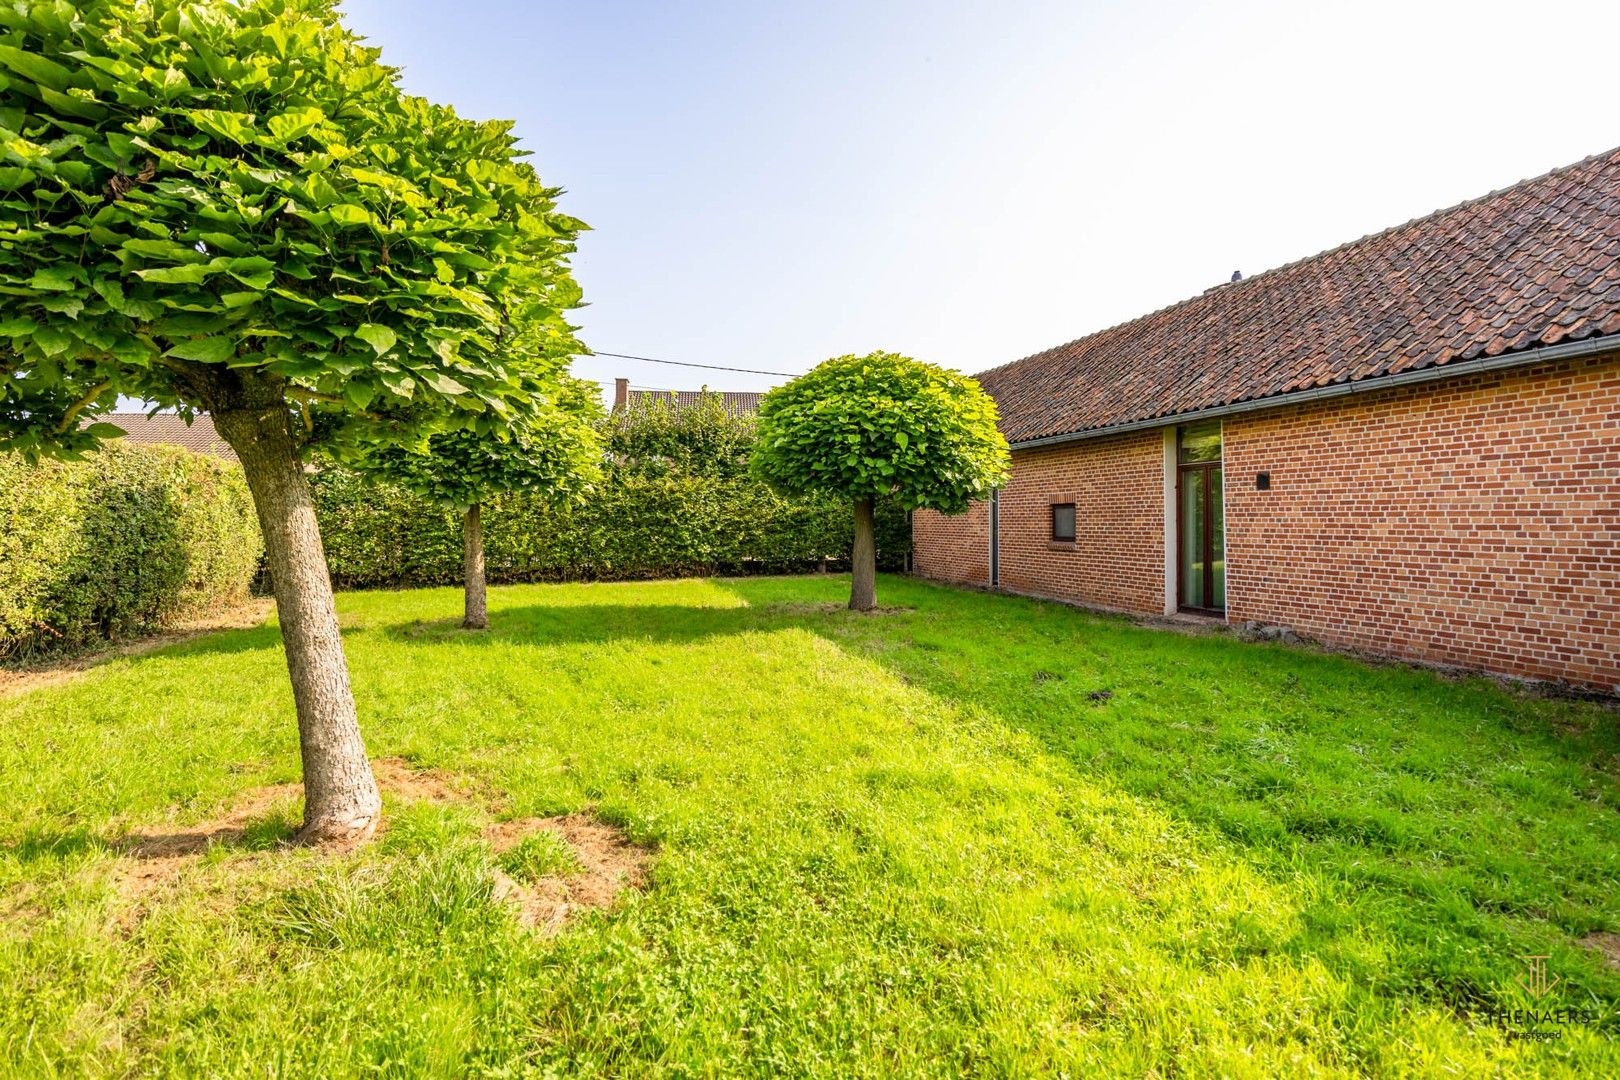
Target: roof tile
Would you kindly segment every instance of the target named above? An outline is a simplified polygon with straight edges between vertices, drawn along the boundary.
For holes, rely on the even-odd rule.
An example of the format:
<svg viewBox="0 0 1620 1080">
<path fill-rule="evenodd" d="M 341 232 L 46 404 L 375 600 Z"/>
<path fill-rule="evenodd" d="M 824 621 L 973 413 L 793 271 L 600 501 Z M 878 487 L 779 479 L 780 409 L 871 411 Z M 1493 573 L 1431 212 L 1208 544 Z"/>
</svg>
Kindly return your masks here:
<svg viewBox="0 0 1620 1080">
<path fill-rule="evenodd" d="M 210 418 L 206 416 L 198 416 L 188 425 L 185 419 L 174 413 L 157 413 L 150 416 L 139 412 L 117 412 L 95 416 L 84 423 L 110 423 L 125 431 L 125 442 L 133 444 L 158 444 L 179 446 L 198 453 L 210 454 L 231 461 L 237 461 L 236 455 L 217 433 Z"/>
</svg>

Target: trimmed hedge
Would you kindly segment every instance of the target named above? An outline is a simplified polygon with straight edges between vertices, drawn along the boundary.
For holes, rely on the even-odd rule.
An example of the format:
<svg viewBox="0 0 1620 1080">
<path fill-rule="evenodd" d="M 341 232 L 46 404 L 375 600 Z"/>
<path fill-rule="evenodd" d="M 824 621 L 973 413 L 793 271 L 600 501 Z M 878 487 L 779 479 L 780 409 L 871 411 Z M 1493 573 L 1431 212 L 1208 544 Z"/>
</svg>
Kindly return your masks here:
<svg viewBox="0 0 1620 1080">
<path fill-rule="evenodd" d="M 15 455 L 0 455 L 0 658 L 18 658 L 120 638 L 160 628 L 176 617 L 245 598 L 263 551 L 251 499 L 238 466 L 178 448 L 111 445 L 78 462 L 48 461 L 31 466 Z"/>
<path fill-rule="evenodd" d="M 490 583 L 575 580 L 619 580 L 715 574 L 803 572 L 819 568 L 825 558 L 846 559 L 852 544 L 852 509 L 847 501 L 821 497 L 783 499 L 747 476 L 653 470 L 609 469 L 600 485 L 579 505 L 558 507 L 531 495 L 507 495 L 482 504 L 487 576 Z M 402 587 L 460 583 L 462 570 L 461 516 L 395 486 L 330 467 L 311 479 L 329 567 L 337 588 Z M 879 511 L 878 564 L 887 569 L 903 569 L 910 545 L 909 517 L 892 503 Z"/>
<path fill-rule="evenodd" d="M 537 494 L 509 494 L 481 503 L 487 578 L 490 582 L 639 579 L 717 574 L 804 572 L 848 558 L 853 540 L 853 512 L 849 501 L 823 496 L 783 498 L 749 475 L 748 459 L 758 434 L 753 415 L 731 411 L 718 395 L 708 394 L 678 408 L 673 400 L 647 395 L 599 420 L 606 461 L 600 483 L 581 500 L 565 506 Z M 463 567 L 460 515 L 375 478 L 330 466 L 311 479 L 333 584 L 338 588 L 402 587 L 461 583 Z M 892 502 L 877 509 L 879 567 L 903 570 L 910 551 L 910 517 Z"/>
</svg>

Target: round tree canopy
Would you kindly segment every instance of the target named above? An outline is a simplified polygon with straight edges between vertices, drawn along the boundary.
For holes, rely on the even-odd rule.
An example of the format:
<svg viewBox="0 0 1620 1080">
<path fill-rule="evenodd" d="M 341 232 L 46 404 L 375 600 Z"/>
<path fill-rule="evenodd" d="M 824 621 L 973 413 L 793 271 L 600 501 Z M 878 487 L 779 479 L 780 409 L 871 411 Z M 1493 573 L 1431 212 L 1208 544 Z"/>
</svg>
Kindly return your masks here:
<svg viewBox="0 0 1620 1080">
<path fill-rule="evenodd" d="M 385 442 L 348 455 L 362 472 L 382 476 L 442 505 L 464 509 L 500 493 L 519 492 L 545 497 L 559 503 L 583 498 L 599 475 L 602 450 L 595 423 L 602 413 L 596 385 L 571 378 L 562 384 L 563 395 L 528 416 L 523 424 L 511 431 L 486 434 L 464 428 L 437 433 L 415 444 Z"/>
<path fill-rule="evenodd" d="M 556 195 L 525 162 L 507 123 L 472 121 L 399 89 L 396 72 L 341 25 L 332 0 L 83 0 L 0 6 L 0 289 L 7 301 L 0 323 L 0 447 L 32 454 L 85 449 L 113 429 L 81 424 L 125 396 L 188 409 L 209 408 L 211 394 L 249 379 L 286 399 L 308 433 L 333 434 L 348 426 L 387 428 L 428 406 L 435 423 L 492 432 L 514 424 L 579 348 L 562 314 L 580 299 L 565 262 L 582 223 L 556 211 Z"/>
<path fill-rule="evenodd" d="M 1008 445 L 998 430 L 995 404 L 975 380 L 955 372 L 889 352 L 834 358 L 765 396 L 759 410 L 759 438 L 750 464 L 756 474 L 784 493 L 828 492 L 858 498 L 892 495 L 907 509 L 927 508 L 957 514 L 1004 482 L 1008 466 Z"/>
</svg>

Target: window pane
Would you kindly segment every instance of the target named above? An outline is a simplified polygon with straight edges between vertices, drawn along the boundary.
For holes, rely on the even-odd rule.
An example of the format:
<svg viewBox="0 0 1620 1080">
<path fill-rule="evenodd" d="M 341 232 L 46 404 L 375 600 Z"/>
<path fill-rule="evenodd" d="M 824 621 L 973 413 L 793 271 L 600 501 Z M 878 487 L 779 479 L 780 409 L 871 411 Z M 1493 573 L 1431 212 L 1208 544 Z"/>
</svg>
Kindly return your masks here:
<svg viewBox="0 0 1620 1080">
<path fill-rule="evenodd" d="M 1052 536 L 1055 541 L 1073 541 L 1075 537 L 1075 508 L 1072 503 L 1052 506 Z"/>
<path fill-rule="evenodd" d="M 1203 496 L 1203 470 L 1191 470 L 1182 472 L 1180 488 L 1180 512 L 1181 526 L 1180 551 L 1181 605 L 1201 608 L 1208 606 L 1204 590 L 1204 569 L 1203 548 L 1205 500 Z"/>
<path fill-rule="evenodd" d="M 1208 461 L 1217 461 L 1221 459 L 1221 424 L 1219 420 L 1206 423 L 1186 426 L 1179 429 L 1178 436 L 1178 460 L 1182 463 Z"/>
</svg>

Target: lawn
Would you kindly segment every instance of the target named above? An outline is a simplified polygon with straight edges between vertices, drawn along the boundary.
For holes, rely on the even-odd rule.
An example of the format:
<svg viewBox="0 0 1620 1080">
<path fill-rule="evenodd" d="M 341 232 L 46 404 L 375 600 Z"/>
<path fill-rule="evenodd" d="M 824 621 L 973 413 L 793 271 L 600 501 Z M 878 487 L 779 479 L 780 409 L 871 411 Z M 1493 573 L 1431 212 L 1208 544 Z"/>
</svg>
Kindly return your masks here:
<svg viewBox="0 0 1620 1080">
<path fill-rule="evenodd" d="M 127 830 L 215 818 L 248 788 L 298 777 L 291 698 L 274 627 L 231 631 L 104 665 L 75 680 L 0 700 L 0 1055 L 13 1075 L 858 1075 L 1620 1074 L 1620 974 L 1580 938 L 1620 927 L 1620 719 L 1612 710 L 1276 646 L 1162 632 L 1060 606 L 882 578 L 877 616 L 841 611 L 847 577 L 495 588 L 490 633 L 460 632 L 457 590 L 344 594 L 339 601 L 368 750 L 453 779 L 462 798 L 388 798 L 389 828 L 376 842 L 345 856 L 278 848 L 298 809 L 279 804 L 162 888 L 133 898 L 120 884 Z M 491 820 L 587 811 L 654 851 L 645 886 L 547 936 L 522 928 L 491 891 L 496 856 L 481 835 Z M 1593 1010 L 1551 1043 L 1514 1040 L 1483 1013 L 1532 1005 Z M 1515 987 L 1528 955 L 1543 955 L 1557 988 L 1537 1001 Z"/>
</svg>

